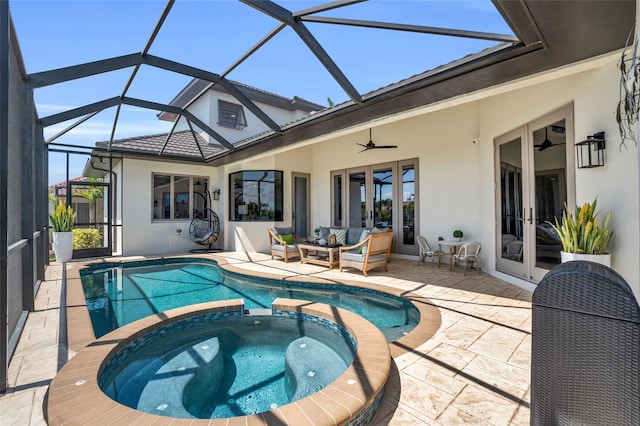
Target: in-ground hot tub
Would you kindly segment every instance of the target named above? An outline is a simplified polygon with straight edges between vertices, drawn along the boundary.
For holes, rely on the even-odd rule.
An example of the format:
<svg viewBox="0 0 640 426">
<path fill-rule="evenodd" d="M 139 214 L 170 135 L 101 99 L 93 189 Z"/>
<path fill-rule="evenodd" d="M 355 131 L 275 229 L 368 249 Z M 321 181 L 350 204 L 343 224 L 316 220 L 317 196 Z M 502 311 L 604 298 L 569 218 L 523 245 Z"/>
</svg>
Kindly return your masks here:
<svg viewBox="0 0 640 426">
<path fill-rule="evenodd" d="M 194 424 L 225 424 L 229 417 L 244 416 L 249 424 L 270 424 L 277 421 L 296 425 L 296 419 L 311 418 L 322 423 L 321 415 L 331 424 L 367 423 L 375 415 L 390 368 L 390 353 L 385 337 L 375 326 L 353 313 L 322 304 L 278 298 L 272 306 L 272 316 L 244 315 L 244 306 L 241 300 L 195 305 L 170 311 L 135 322 L 106 335 L 80 352 L 64 367 L 51 384 L 48 404 L 49 424 L 93 422 L 121 417 L 123 421 L 153 421 L 169 417 L 196 419 Z"/>
<path fill-rule="evenodd" d="M 110 357 L 100 375 L 98 382 L 102 390 L 113 399 L 127 406 L 149 413 L 181 418 L 224 418 L 261 413 L 300 399 L 320 390 L 338 378 L 353 361 L 356 350 L 355 339 L 336 323 L 315 321 L 307 317 L 234 315 L 220 318 L 219 314 L 212 313 L 192 317 L 161 327 L 132 341 Z"/>
</svg>

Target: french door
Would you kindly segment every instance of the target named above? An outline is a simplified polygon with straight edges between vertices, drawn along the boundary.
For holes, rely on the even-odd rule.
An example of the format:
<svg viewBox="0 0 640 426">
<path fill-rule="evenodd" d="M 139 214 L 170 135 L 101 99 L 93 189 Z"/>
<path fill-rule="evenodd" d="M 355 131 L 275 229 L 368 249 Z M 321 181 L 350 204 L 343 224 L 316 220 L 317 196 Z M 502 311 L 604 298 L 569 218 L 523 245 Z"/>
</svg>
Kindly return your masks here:
<svg viewBox="0 0 640 426">
<path fill-rule="evenodd" d="M 336 171 L 332 171 L 332 225 L 337 226 L 364 228 L 388 228 L 394 232 L 394 240 L 392 251 L 399 253 L 416 254 L 415 240 L 414 236 L 417 219 L 415 208 L 416 204 L 415 195 L 417 191 L 416 184 L 417 160 L 408 160 L 399 162 L 385 163 Z"/>
<path fill-rule="evenodd" d="M 575 205 L 575 193 L 572 107 L 568 106 L 495 139 L 496 187 L 496 249 L 496 269 L 535 283 L 541 280 L 550 269 L 560 263 L 561 242 L 550 224 L 560 220 L 565 203 L 570 206 Z"/>
<path fill-rule="evenodd" d="M 309 190 L 310 174 L 292 172 L 292 192 L 293 196 L 292 203 L 292 221 L 294 233 L 302 237 L 310 236 L 310 211 L 309 207 L 310 205 Z"/>
</svg>

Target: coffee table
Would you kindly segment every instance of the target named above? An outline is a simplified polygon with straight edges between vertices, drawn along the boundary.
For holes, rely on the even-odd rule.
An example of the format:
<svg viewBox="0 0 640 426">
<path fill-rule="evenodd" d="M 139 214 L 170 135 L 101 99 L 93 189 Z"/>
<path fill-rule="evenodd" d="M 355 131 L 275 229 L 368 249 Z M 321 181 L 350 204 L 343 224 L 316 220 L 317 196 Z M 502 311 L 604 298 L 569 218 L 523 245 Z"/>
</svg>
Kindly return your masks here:
<svg viewBox="0 0 640 426">
<path fill-rule="evenodd" d="M 300 263 L 309 263 L 328 267 L 330 269 L 339 265 L 339 261 L 338 254 L 340 245 L 328 245 L 306 244 L 300 244 L 299 242 L 298 247 L 300 254 Z M 315 252 L 315 255 L 311 255 L 311 252 Z"/>
</svg>

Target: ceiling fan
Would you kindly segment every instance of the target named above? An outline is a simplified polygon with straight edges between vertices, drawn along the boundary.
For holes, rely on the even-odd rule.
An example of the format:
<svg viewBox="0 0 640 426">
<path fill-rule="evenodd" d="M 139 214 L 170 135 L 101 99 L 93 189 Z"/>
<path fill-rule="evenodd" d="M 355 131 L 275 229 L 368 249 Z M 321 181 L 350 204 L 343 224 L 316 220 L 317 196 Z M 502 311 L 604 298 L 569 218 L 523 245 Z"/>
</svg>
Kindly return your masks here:
<svg viewBox="0 0 640 426">
<path fill-rule="evenodd" d="M 545 137 L 544 141 L 540 144 L 535 144 L 534 147 L 538 148 L 538 151 L 543 151 L 547 149 L 548 148 L 561 145 L 563 145 L 566 143 L 552 143 L 548 138 L 548 127 L 545 127 Z"/>
<path fill-rule="evenodd" d="M 382 149 L 393 148 L 397 148 L 397 146 L 395 145 L 374 145 L 376 144 L 372 141 L 371 132 L 371 128 L 369 129 L 370 133 L 370 135 L 369 142 L 365 145 L 366 144 L 355 143 L 365 148 L 359 152 L 363 152 L 372 149 Z"/>
</svg>

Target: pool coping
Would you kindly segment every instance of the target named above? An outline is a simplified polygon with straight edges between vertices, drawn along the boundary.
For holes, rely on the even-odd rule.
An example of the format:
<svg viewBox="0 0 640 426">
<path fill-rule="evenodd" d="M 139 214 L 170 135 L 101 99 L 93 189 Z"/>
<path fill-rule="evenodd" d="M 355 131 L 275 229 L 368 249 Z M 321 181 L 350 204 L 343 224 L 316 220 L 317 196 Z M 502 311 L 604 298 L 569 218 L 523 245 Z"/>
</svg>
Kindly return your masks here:
<svg viewBox="0 0 640 426">
<path fill-rule="evenodd" d="M 424 297 L 411 292 L 374 283 L 351 280 L 341 278 L 339 283 L 319 277 L 299 274 L 292 275 L 264 272 L 244 269 L 236 266 L 228 258 L 214 254 L 205 254 L 190 253 L 186 254 L 116 259 L 112 258 L 80 263 L 68 263 L 66 270 L 66 304 L 67 324 L 73 324 L 73 327 L 67 326 L 67 347 L 73 353 L 77 352 L 96 340 L 87 306 L 80 275 L 81 271 L 93 265 L 108 263 L 127 263 L 139 261 L 188 258 L 195 258 L 215 261 L 223 270 L 244 275 L 275 280 L 325 284 L 344 285 L 387 293 L 407 300 L 417 308 L 420 314 L 420 320 L 414 329 L 405 336 L 389 344 L 391 356 L 395 357 L 411 351 L 427 341 L 436 333 L 441 324 L 441 315 L 437 307 Z M 162 313 L 151 317 L 162 316 Z"/>
<path fill-rule="evenodd" d="M 99 373 L 107 362 L 110 356 L 135 339 L 168 324 L 194 316 L 212 313 L 244 312 L 244 305 L 241 299 L 210 302 L 173 309 L 156 316 L 150 316 L 121 327 L 94 341 L 77 353 L 57 374 L 50 385 L 46 405 L 47 421 L 48 425 L 75 424 L 136 424 L 209 425 L 213 426 L 232 425 L 265 425 L 270 424 L 325 425 L 365 424 L 373 418 L 391 370 L 390 348 L 382 332 L 367 320 L 350 311 L 324 304 L 293 299 L 277 298 L 272 305 L 272 310 L 299 313 L 327 319 L 347 330 L 357 342 L 358 348 L 354 361 L 340 377 L 323 389 L 307 397 L 260 414 L 221 419 L 178 419 L 146 413 L 123 405 L 109 398 L 98 386 Z"/>
</svg>

